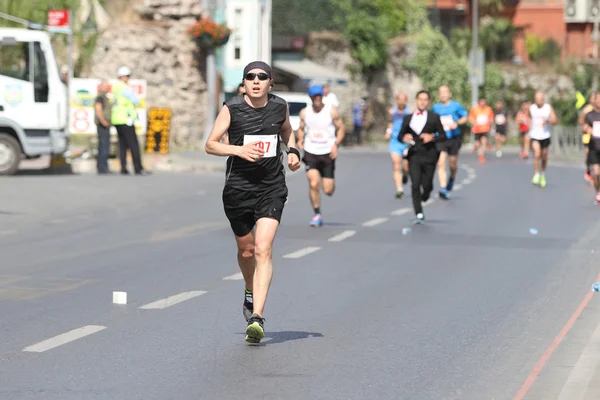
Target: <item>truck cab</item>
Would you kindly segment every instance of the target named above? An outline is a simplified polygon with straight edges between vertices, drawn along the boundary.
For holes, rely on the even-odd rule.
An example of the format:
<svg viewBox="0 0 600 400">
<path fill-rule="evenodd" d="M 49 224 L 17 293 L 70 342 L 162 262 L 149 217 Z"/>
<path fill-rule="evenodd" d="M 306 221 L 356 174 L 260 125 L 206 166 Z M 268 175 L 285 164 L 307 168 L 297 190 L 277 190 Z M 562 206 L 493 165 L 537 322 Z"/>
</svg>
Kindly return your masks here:
<svg viewBox="0 0 600 400">
<path fill-rule="evenodd" d="M 67 87 L 61 79 L 51 43 L 49 33 L 42 31 L 13 28 L 0 28 L 0 175 L 11 175 L 17 172 L 22 157 L 30 158 L 42 155 L 60 155 L 67 151 L 69 142 L 68 121 Z"/>
</svg>

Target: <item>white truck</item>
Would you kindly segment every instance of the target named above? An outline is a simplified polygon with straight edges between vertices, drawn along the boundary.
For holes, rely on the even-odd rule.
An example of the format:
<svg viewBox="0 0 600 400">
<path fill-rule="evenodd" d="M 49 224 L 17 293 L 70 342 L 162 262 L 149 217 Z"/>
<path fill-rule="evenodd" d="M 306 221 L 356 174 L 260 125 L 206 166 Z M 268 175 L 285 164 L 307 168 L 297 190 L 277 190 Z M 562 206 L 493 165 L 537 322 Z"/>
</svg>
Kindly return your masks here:
<svg viewBox="0 0 600 400">
<path fill-rule="evenodd" d="M 50 35 L 44 31 L 13 28 L 0 28 L 0 175 L 11 175 L 17 172 L 22 158 L 34 158 L 41 155 L 60 155 L 67 151 L 69 143 L 67 86 L 61 79 L 51 43 Z"/>
</svg>

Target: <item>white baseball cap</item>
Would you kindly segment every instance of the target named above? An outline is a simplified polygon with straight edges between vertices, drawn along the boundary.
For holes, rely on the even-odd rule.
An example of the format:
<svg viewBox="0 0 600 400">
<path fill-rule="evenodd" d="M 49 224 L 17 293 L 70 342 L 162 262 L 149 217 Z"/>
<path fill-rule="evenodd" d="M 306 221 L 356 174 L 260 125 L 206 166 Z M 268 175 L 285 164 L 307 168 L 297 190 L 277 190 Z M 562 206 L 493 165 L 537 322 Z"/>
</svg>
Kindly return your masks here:
<svg viewBox="0 0 600 400">
<path fill-rule="evenodd" d="M 132 73 L 130 69 L 126 66 L 121 66 L 117 71 L 117 77 L 130 76 Z"/>
</svg>

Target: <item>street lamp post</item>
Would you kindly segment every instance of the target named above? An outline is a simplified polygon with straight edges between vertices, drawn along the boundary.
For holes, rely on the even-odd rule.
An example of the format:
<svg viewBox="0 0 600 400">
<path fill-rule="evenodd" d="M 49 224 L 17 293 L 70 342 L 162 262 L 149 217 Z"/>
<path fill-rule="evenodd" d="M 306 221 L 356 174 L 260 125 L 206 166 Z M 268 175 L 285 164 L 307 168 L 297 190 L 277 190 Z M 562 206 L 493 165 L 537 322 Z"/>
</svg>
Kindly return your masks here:
<svg viewBox="0 0 600 400">
<path fill-rule="evenodd" d="M 472 43 L 473 65 L 476 65 L 477 55 L 479 45 L 478 41 L 479 37 L 478 38 L 479 33 L 478 26 L 479 19 L 478 12 L 478 0 L 472 0 L 471 15 L 472 13 Z M 472 106 L 475 106 L 477 104 L 479 95 L 479 89 L 478 74 L 474 73 L 472 65 L 471 67 L 471 85 L 472 89 L 471 94 Z"/>
</svg>

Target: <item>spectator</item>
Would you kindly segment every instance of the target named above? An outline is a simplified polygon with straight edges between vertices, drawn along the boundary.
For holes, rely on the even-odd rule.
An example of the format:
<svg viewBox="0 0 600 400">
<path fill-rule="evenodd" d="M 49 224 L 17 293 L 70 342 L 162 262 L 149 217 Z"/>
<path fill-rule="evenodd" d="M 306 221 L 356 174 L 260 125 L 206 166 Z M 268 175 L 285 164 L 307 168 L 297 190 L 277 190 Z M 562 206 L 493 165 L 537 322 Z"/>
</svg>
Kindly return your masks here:
<svg viewBox="0 0 600 400">
<path fill-rule="evenodd" d="M 108 160 L 110 147 L 110 139 L 111 115 L 112 105 L 107 96 L 110 87 L 107 81 L 103 80 L 99 87 L 98 94 L 95 100 L 95 123 L 97 127 L 98 139 L 97 169 L 98 174 L 109 174 Z"/>
</svg>

